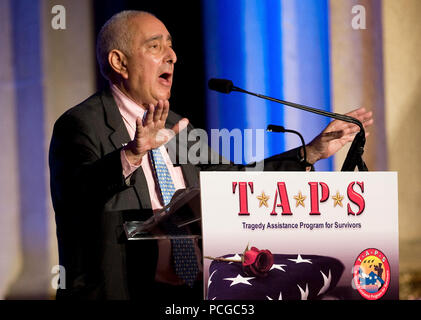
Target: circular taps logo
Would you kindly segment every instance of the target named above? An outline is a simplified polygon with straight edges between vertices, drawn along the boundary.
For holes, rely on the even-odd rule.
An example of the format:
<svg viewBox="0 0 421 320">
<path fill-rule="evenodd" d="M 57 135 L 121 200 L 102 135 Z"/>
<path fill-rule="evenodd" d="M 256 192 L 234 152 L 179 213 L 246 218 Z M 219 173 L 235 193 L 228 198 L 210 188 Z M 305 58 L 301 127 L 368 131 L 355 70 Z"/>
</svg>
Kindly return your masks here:
<svg viewBox="0 0 421 320">
<path fill-rule="evenodd" d="M 358 256 L 354 264 L 353 273 L 353 281 L 357 290 L 365 299 L 372 300 L 380 299 L 386 292 L 389 286 L 391 277 L 390 268 L 387 257 L 379 250 L 374 248 L 368 248 L 361 252 Z"/>
</svg>

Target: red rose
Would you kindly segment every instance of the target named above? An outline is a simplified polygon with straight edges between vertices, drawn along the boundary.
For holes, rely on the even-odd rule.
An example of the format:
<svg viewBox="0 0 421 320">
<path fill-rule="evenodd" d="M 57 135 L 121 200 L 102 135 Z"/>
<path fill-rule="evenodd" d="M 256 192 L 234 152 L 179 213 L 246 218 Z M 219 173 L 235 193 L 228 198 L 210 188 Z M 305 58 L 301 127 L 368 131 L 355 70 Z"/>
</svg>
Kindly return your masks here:
<svg viewBox="0 0 421 320">
<path fill-rule="evenodd" d="M 261 277 L 265 277 L 271 268 L 274 261 L 272 253 L 268 250 L 260 250 L 253 246 L 251 249 L 244 252 L 243 260 L 242 264 L 244 272 L 248 275 L 251 275 Z"/>
</svg>

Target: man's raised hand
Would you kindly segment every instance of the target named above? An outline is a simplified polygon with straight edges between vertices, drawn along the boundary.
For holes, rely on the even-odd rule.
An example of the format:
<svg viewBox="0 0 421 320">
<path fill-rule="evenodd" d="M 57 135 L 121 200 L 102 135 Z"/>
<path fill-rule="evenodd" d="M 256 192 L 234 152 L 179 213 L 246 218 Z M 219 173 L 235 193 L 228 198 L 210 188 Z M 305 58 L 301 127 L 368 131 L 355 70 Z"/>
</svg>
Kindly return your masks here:
<svg viewBox="0 0 421 320">
<path fill-rule="evenodd" d="M 146 115 L 143 121 L 139 116 L 136 120 L 136 130 L 134 139 L 127 144 L 125 148 L 126 156 L 130 163 L 135 165 L 139 165 L 143 157 L 149 150 L 156 149 L 170 140 L 173 136 L 177 134 L 187 126 L 189 122 L 187 118 L 182 119 L 170 129 L 165 128 L 165 124 L 169 110 L 169 100 L 159 100 L 156 106 L 149 104 Z"/>
<path fill-rule="evenodd" d="M 349 142 L 354 139 L 355 134 L 359 132 L 359 127 L 354 124 L 338 120 L 334 120 L 311 142 L 306 146 L 307 156 L 307 162 L 313 164 L 318 160 L 327 158 L 333 155 Z M 363 124 L 364 128 L 368 127 L 373 124 L 372 112 L 367 110 L 363 107 L 362 107 L 345 114 L 359 120 Z M 366 131 L 366 137 L 370 133 Z"/>
</svg>

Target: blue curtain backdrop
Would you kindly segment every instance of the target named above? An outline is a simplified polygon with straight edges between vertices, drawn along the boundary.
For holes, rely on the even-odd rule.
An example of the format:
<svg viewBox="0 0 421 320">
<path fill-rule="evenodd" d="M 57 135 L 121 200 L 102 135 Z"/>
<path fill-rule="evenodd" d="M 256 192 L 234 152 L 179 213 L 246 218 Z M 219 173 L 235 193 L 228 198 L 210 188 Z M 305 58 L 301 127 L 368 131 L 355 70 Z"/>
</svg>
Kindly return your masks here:
<svg viewBox="0 0 421 320">
<path fill-rule="evenodd" d="M 206 67 L 205 78 L 230 78 L 236 86 L 273 97 L 329 110 L 331 105 L 330 87 L 329 40 L 329 15 L 328 0 L 301 1 L 291 0 L 202 0 Z M 228 95 L 207 91 L 207 129 L 243 129 L 265 129 L 268 124 L 278 124 L 301 132 L 307 144 L 325 127 L 330 119 L 314 115 L 282 105 L 234 92 Z M 265 133 L 265 158 L 300 145 L 299 137 L 289 134 Z M 333 159 L 317 162 L 316 169 L 322 171 L 329 171 L 333 169 Z M 256 155 L 256 146 L 247 141 L 244 145 L 244 154 Z M 234 160 L 232 146 L 230 154 L 223 155 Z"/>
<path fill-rule="evenodd" d="M 47 244 L 46 236 L 47 232 L 46 215 L 47 210 L 46 179 L 44 168 L 47 161 L 45 153 L 44 102 L 42 83 L 43 79 L 41 50 L 42 46 L 40 31 L 42 22 L 40 15 L 41 10 L 39 1 L 12 1 L 11 10 L 13 21 L 12 35 L 13 43 L 14 72 L 15 88 L 18 154 L 19 164 L 19 182 L 21 199 L 22 237 L 22 246 L 27 246 L 33 250 L 45 248 Z"/>
</svg>

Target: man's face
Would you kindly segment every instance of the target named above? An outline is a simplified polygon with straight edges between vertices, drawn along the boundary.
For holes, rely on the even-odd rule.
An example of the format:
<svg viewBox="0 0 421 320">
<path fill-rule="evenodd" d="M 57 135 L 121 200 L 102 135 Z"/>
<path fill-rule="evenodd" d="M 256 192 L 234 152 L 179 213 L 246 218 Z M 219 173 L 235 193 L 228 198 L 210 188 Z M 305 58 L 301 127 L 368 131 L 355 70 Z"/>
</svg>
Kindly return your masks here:
<svg viewBox="0 0 421 320">
<path fill-rule="evenodd" d="M 158 100 L 165 100 L 170 98 L 174 67 L 177 58 L 175 53 L 172 48 L 172 42 L 170 34 L 163 23 L 152 15 L 142 15 L 132 19 L 130 28 L 132 28 L 133 36 L 133 41 L 131 44 L 131 52 L 128 57 L 127 64 L 128 73 L 127 88 L 128 92 L 138 103 L 145 104 L 156 104 Z"/>
</svg>

